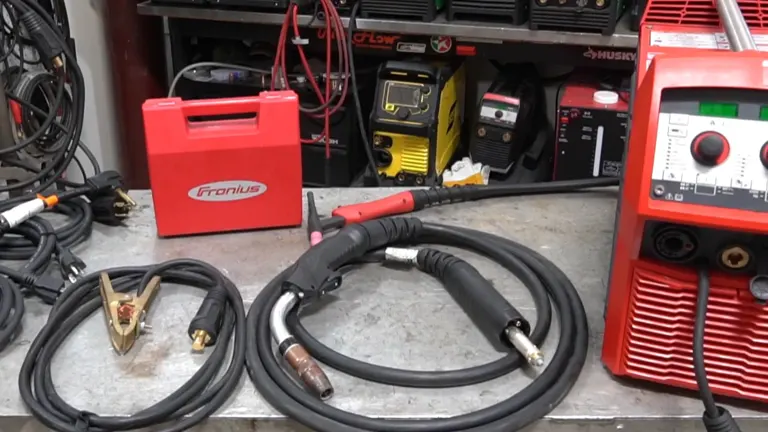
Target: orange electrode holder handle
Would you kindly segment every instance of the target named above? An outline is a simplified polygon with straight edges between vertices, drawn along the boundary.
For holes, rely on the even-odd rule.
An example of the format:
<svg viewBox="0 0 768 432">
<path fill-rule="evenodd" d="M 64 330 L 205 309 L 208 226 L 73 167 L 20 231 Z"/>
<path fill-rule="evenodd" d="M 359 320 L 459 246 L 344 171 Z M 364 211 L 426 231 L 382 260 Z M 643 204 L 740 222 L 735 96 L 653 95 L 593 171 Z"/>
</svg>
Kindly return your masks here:
<svg viewBox="0 0 768 432">
<path fill-rule="evenodd" d="M 409 213 L 415 210 L 415 206 L 414 197 L 411 191 L 406 191 L 373 201 L 346 206 L 339 207 L 333 211 L 332 215 L 345 218 L 346 224 L 358 223 L 382 217 L 400 214 Z"/>
</svg>

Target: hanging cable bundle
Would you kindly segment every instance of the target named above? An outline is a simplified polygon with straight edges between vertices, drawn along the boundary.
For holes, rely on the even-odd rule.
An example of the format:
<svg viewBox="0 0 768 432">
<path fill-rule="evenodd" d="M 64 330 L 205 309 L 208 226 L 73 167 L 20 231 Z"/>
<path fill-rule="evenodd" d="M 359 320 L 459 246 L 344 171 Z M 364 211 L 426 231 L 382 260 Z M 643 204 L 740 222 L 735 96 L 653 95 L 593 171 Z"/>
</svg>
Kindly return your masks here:
<svg viewBox="0 0 768 432">
<path fill-rule="evenodd" d="M 208 417 L 227 401 L 238 385 L 244 367 L 245 345 L 245 313 L 242 299 L 236 286 L 219 271 L 207 263 L 190 259 L 179 259 L 151 266 L 114 268 L 86 276 L 64 292 L 53 308 L 45 325 L 33 341 L 22 365 L 19 377 L 19 389 L 23 401 L 37 419 L 46 426 L 56 431 L 75 432 L 86 430 L 122 431 L 162 426 L 165 432 L 188 430 Z M 108 417 L 82 411 L 68 404 L 57 394 L 51 375 L 51 362 L 58 348 L 71 332 L 100 307 L 113 311 L 116 315 L 107 315 L 112 344 L 118 353 L 124 353 L 133 347 L 141 331 L 145 311 L 154 291 L 160 288 L 160 281 L 205 289 L 207 293 L 196 315 L 190 322 L 188 335 L 193 341 L 193 350 L 201 351 L 208 347 L 214 348 L 200 369 L 178 390 L 154 405 L 128 417 Z M 137 289 L 137 297 L 132 301 L 125 300 L 125 294 Z M 231 358 L 227 359 L 229 347 L 233 347 Z M 121 331 L 113 330 L 120 325 Z"/>
<path fill-rule="evenodd" d="M 325 170 L 326 184 L 330 184 L 330 164 L 331 154 L 330 119 L 345 103 L 349 87 L 350 73 L 349 57 L 350 52 L 346 42 L 344 27 L 340 16 L 331 0 L 319 0 L 318 4 L 324 14 L 326 26 L 326 61 L 324 74 L 325 88 L 321 89 L 302 46 L 309 42 L 301 36 L 299 26 L 299 6 L 292 2 L 287 11 L 282 25 L 273 67 L 271 82 L 271 90 L 290 88 L 286 58 L 286 52 L 289 41 L 289 32 L 294 33 L 289 42 L 296 46 L 302 66 L 305 71 L 307 80 L 321 105 L 314 107 L 308 107 L 300 105 L 300 110 L 307 115 L 324 120 L 324 132 L 314 139 L 308 140 L 301 139 L 303 144 L 312 144 L 321 142 L 325 143 Z M 337 69 L 333 71 L 333 52 L 332 48 L 335 41 L 337 56 Z"/>
<path fill-rule="evenodd" d="M 30 76 L 24 73 L 24 52 L 20 52 L 22 73 L 16 74 L 15 82 L 7 83 L 6 97 L 20 106 L 23 114 L 21 129 L 25 135 L 14 145 L 0 149 L 0 158 L 5 166 L 12 167 L 27 171 L 28 175 L 0 188 L 0 192 L 27 192 L 40 193 L 59 182 L 69 166 L 74 160 L 79 147 L 83 128 L 85 101 L 85 85 L 81 69 L 78 65 L 67 35 L 63 34 L 57 18 L 53 17 L 36 0 L 5 0 L 2 7 L 14 21 L 13 25 L 22 28 L 30 40 L 47 72 L 35 73 L 32 84 L 24 84 L 21 80 Z M 34 104 L 30 93 L 14 94 L 18 84 L 22 90 L 30 85 L 38 89 L 43 88 L 48 107 L 47 112 Z M 46 155 L 44 164 L 33 164 L 28 157 L 41 152 Z M 17 203 L 23 201 L 21 197 L 10 199 Z M 58 10 L 63 11 L 62 4 Z"/>
<path fill-rule="evenodd" d="M 85 104 L 85 85 L 82 72 L 76 60 L 68 22 L 66 7 L 62 0 L 1 0 L 0 5 L 5 24 L 1 33 L 4 69 L 0 77 L 0 119 L 13 120 L 14 130 L 10 121 L 0 121 L 0 177 L 6 181 L 0 188 L 9 198 L 0 201 L 0 260 L 25 261 L 19 270 L 0 266 L 0 275 L 10 278 L 17 287 L 26 290 L 52 304 L 63 288 L 65 279 L 73 283 L 82 276 L 85 264 L 69 249 L 90 237 L 93 221 L 116 226 L 122 222 L 136 203 L 122 191 L 123 179 L 115 170 L 102 172 L 95 157 L 81 141 Z M 67 223 L 55 225 L 38 216 L 45 211 L 57 213 L 67 218 Z M 74 161 L 84 179 L 82 183 L 67 179 L 67 170 Z M 45 274 L 54 260 L 58 263 L 63 278 Z M 89 174 L 76 154 L 80 149 L 92 167 L 93 174 Z M 35 60 L 28 60 L 29 48 L 34 50 Z M 6 308 L 4 298 L 0 308 Z M 15 66 L 9 61 L 16 58 Z"/>
</svg>

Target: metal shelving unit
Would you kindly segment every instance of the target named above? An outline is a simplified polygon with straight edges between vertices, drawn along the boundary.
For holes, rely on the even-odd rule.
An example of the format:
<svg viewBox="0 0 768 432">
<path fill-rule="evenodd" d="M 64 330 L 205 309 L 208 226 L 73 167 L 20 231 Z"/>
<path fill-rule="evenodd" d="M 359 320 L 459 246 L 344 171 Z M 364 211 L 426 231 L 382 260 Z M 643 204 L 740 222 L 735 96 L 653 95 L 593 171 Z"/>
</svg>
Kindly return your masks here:
<svg viewBox="0 0 768 432">
<path fill-rule="evenodd" d="M 627 15 L 618 25 L 616 33 L 608 37 L 595 33 L 556 31 L 532 31 L 526 25 L 518 26 L 495 23 L 460 21 L 448 21 L 442 16 L 432 22 L 425 22 L 390 19 L 372 19 L 358 18 L 356 22 L 358 31 L 366 31 L 399 34 L 442 36 L 471 39 L 479 43 L 518 42 L 526 43 L 619 48 L 634 48 L 637 44 L 637 34 L 629 30 Z M 222 9 L 159 5 L 148 2 L 138 5 L 138 12 L 143 15 L 159 16 L 174 19 L 188 19 L 250 24 L 280 25 L 283 21 L 284 15 L 280 13 L 237 11 Z M 324 23 L 312 19 L 311 15 L 301 15 L 300 24 L 305 26 L 320 27 Z M 344 26 L 348 25 L 348 18 L 343 18 Z"/>
</svg>

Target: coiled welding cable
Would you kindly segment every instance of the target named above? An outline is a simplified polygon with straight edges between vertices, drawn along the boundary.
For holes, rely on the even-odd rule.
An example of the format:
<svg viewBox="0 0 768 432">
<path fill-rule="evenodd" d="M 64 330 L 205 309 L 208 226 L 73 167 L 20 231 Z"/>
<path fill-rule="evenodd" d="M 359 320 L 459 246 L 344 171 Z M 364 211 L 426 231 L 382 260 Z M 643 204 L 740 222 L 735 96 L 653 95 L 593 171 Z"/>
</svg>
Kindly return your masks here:
<svg viewBox="0 0 768 432">
<path fill-rule="evenodd" d="M 554 264 L 538 253 L 514 241 L 472 229 L 423 222 L 419 219 L 399 217 L 373 220 L 347 226 L 310 249 L 294 264 L 271 281 L 251 305 L 247 321 L 247 365 L 250 377 L 261 394 L 277 409 L 311 429 L 323 432 L 353 432 L 366 431 L 389 432 L 452 432 L 461 431 L 484 432 L 509 432 L 518 430 L 543 417 L 562 401 L 574 384 L 585 363 L 588 344 L 587 314 L 576 290 L 565 274 Z M 294 315 L 287 318 L 287 328 L 280 328 L 280 313 L 296 313 L 296 306 L 308 303 L 340 285 L 341 271 L 346 265 L 381 255 L 381 249 L 401 244 L 425 244 L 459 247 L 482 254 L 502 265 L 522 281 L 532 294 L 537 310 L 536 327 L 528 333 L 527 321 L 514 311 L 495 308 L 487 302 L 473 310 L 470 299 L 483 298 L 470 285 L 486 280 L 469 264 L 442 252 L 422 251 L 405 258 L 419 265 L 422 270 L 439 276 L 448 290 L 489 338 L 504 339 L 514 333 L 527 336 L 512 343 L 518 351 L 525 352 L 529 363 L 541 364 L 535 347 L 543 343 L 550 328 L 553 307 L 558 316 L 560 339 L 548 365 L 526 388 L 506 400 L 478 411 L 449 418 L 418 420 L 372 418 L 340 410 L 322 402 L 334 391 L 310 355 L 333 368 L 359 378 L 384 384 L 423 388 L 444 388 L 484 382 L 514 371 L 527 362 L 525 357 L 510 347 L 508 356 L 487 364 L 460 370 L 431 372 L 402 370 L 369 364 L 337 353 L 313 338 Z M 273 352 L 273 337 L 279 345 L 278 349 L 315 395 L 309 394 L 284 372 Z M 510 317 L 509 328 L 482 327 L 476 318 L 485 312 L 497 318 Z M 443 255 L 439 260 L 433 254 Z"/>
<path fill-rule="evenodd" d="M 70 248 L 88 239 L 92 232 L 93 212 L 89 204 L 83 198 L 77 198 L 58 204 L 52 211 L 66 217 L 66 222 L 56 228 L 44 218 L 36 217 L 9 231 L 10 236 L 0 236 L 0 260 L 27 261 L 26 267 L 31 268 L 36 272 L 48 265 L 57 247 L 64 248 Z"/>
<path fill-rule="evenodd" d="M 34 416 L 47 427 L 60 432 L 76 432 L 86 430 L 121 431 L 163 426 L 161 430 L 167 432 L 188 430 L 208 417 L 226 402 L 238 385 L 244 367 L 245 345 L 245 312 L 241 296 L 235 285 L 219 271 L 205 262 L 189 259 L 179 259 L 152 266 L 114 268 L 90 274 L 68 288 L 55 304 L 45 325 L 32 343 L 20 370 L 19 388 L 22 399 Z M 139 295 L 154 276 L 160 276 L 163 283 L 171 283 L 201 288 L 208 292 L 188 330 L 189 336 L 197 343 L 200 338 L 206 346 L 214 346 L 212 352 L 198 371 L 176 391 L 156 404 L 128 417 L 108 417 L 82 411 L 68 404 L 58 395 L 51 376 L 51 361 L 57 350 L 70 333 L 89 316 L 103 306 L 99 286 L 100 272 L 108 275 L 116 292 L 125 292 L 138 289 Z M 230 345 L 233 346 L 231 358 L 227 360 Z"/>
<path fill-rule="evenodd" d="M 24 311 L 24 306 L 22 294 L 20 289 L 16 283 L 7 277 L 0 277 L 0 351 L 2 351 L 15 339 L 21 326 L 21 321 Z"/>
</svg>

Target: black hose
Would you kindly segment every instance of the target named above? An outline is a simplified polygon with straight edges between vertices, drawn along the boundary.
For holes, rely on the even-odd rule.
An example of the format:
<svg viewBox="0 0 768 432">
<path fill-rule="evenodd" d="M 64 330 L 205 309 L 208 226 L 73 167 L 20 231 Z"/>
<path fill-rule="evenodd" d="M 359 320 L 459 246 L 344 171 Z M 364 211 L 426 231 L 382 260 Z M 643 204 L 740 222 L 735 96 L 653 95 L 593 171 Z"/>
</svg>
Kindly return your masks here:
<svg viewBox="0 0 768 432">
<path fill-rule="evenodd" d="M 52 224 L 42 217 L 34 217 L 9 232 L 11 235 L 0 236 L 0 260 L 28 261 L 25 267 L 37 271 L 45 268 L 51 260 L 53 254 L 57 248 L 70 248 L 83 242 L 91 236 L 94 218 L 93 212 L 89 204 L 82 198 L 77 198 L 58 204 L 51 212 L 66 216 L 67 222 L 54 228 Z M 40 249 L 46 249 L 48 253 L 42 253 Z"/>
<path fill-rule="evenodd" d="M 693 358 L 694 372 L 699 391 L 699 394 L 705 408 L 702 418 L 707 432 L 740 432 L 740 428 L 728 410 L 716 404 L 713 393 L 710 388 L 705 367 L 704 350 L 704 345 L 707 309 L 710 290 L 710 280 L 708 270 L 703 267 L 698 270 L 698 282 L 697 297 L 693 338 Z"/>
<path fill-rule="evenodd" d="M 706 414 L 712 417 L 718 416 L 718 409 L 709 385 L 705 369 L 704 352 L 704 334 L 710 285 L 708 273 L 706 269 L 699 269 L 698 295 L 697 298 L 693 345 L 693 355 L 695 375 L 701 399 L 705 407 Z"/>
<path fill-rule="evenodd" d="M 0 352 L 2 351 L 15 340 L 21 328 L 21 321 L 24 311 L 23 296 L 17 284 L 13 281 L 6 277 L 0 277 Z"/>
<path fill-rule="evenodd" d="M 324 432 L 355 432 L 366 431 L 389 432 L 449 432 L 461 431 L 484 432 L 509 432 L 518 430 L 538 420 L 557 406 L 570 391 L 585 363 L 588 344 L 588 333 L 586 313 L 576 290 L 565 274 L 554 264 L 536 252 L 509 239 L 470 229 L 422 222 L 414 218 L 391 218 L 371 221 L 345 227 L 334 236 L 325 239 L 269 283 L 252 304 L 247 319 L 247 367 L 252 380 L 261 394 L 278 410 L 313 430 Z M 329 278 L 336 280 L 342 267 L 356 261 L 381 248 L 399 243 L 408 244 L 427 243 L 458 247 L 482 254 L 504 266 L 526 285 L 535 300 L 538 318 L 529 339 L 541 345 L 550 329 L 552 306 L 559 317 L 560 340 L 548 366 L 522 391 L 502 402 L 475 412 L 449 418 L 422 420 L 393 420 L 367 417 L 343 411 L 326 404 L 303 390 L 283 370 L 274 356 L 269 323 L 270 311 L 279 297 L 286 291 L 302 285 L 312 287 L 303 298 L 311 298 L 311 289 L 324 291 Z M 438 388 L 472 384 L 490 380 L 518 369 L 526 361 L 516 352 L 511 352 L 505 358 L 484 365 L 462 370 L 433 372 L 410 371 L 381 367 L 346 357 L 321 344 L 303 328 L 296 317 L 288 319 L 289 329 L 310 354 L 335 369 L 366 380 L 394 385 L 423 388 Z"/>
<path fill-rule="evenodd" d="M 351 83 L 351 90 L 355 106 L 355 114 L 363 148 L 365 153 L 369 169 L 374 177 L 375 181 L 378 186 L 382 185 L 381 179 L 377 171 L 377 166 L 373 154 L 365 124 L 362 109 L 357 81 L 357 75 L 354 60 L 354 48 L 353 37 L 356 25 L 356 19 L 359 7 L 359 3 L 356 1 L 350 13 L 347 35 L 347 42 L 349 53 L 349 64 Z"/>
<path fill-rule="evenodd" d="M 22 399 L 33 415 L 46 426 L 56 431 L 75 432 L 84 430 L 103 431 L 118 431 L 139 429 L 162 425 L 165 432 L 188 430 L 208 417 L 227 401 L 238 385 L 244 368 L 245 346 L 245 312 L 241 295 L 233 283 L 211 265 L 197 260 L 179 259 L 152 266 L 115 268 L 104 270 L 111 278 L 115 291 L 125 292 L 146 286 L 153 276 L 160 275 L 163 282 L 190 286 L 205 289 L 208 293 L 193 323 L 203 318 L 217 323 L 219 333 L 211 342 L 218 340 L 209 357 L 197 372 L 179 389 L 153 406 L 127 417 L 110 417 L 84 412 L 68 404 L 58 395 L 51 376 L 51 361 L 57 350 L 70 333 L 102 305 L 99 289 L 99 272 L 94 272 L 71 286 L 62 295 L 54 306 L 45 325 L 33 341 L 22 365 L 19 377 L 19 388 Z M 222 306 L 210 308 L 211 298 Z M 227 361 L 229 346 L 233 347 L 231 358 Z"/>
</svg>

